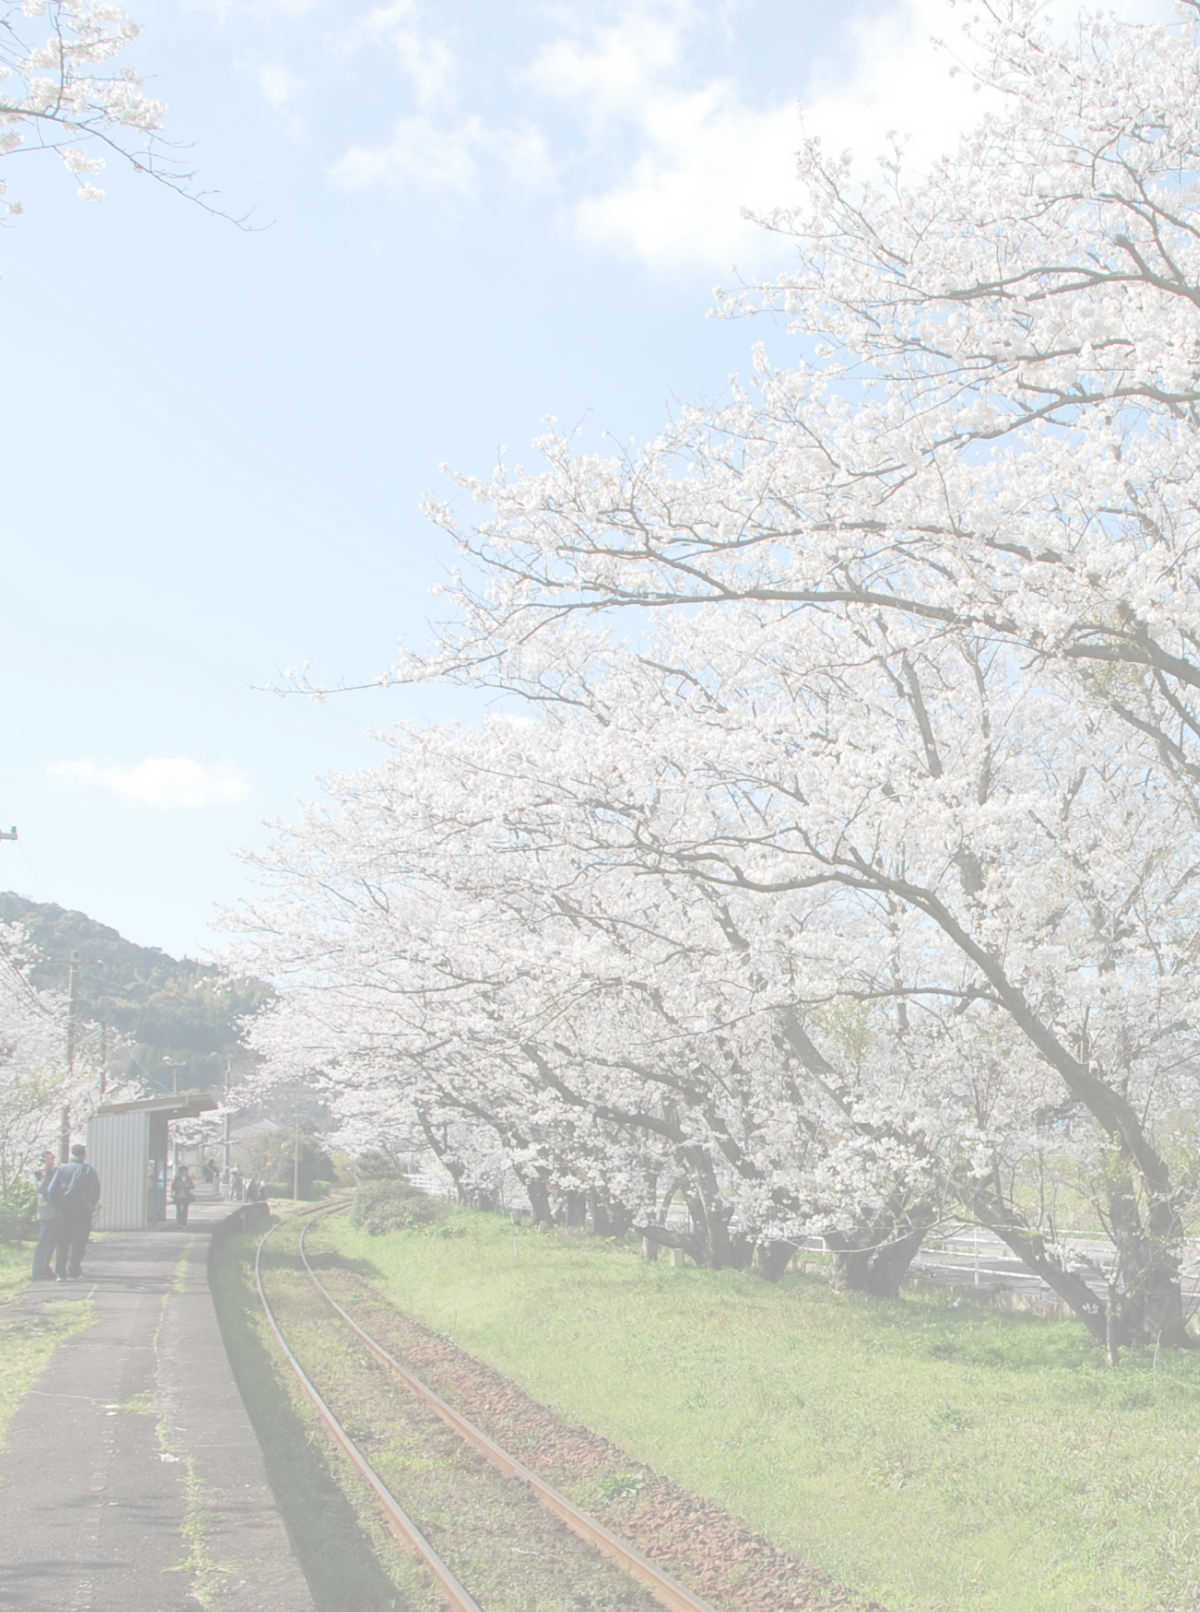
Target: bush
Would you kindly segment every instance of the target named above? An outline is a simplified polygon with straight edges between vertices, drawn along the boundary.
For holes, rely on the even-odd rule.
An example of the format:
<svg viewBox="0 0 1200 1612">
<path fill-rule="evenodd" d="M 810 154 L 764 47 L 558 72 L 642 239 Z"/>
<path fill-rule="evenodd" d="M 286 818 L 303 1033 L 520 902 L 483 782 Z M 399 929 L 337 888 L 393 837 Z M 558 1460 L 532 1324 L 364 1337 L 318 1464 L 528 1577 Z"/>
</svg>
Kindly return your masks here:
<svg viewBox="0 0 1200 1612">
<path fill-rule="evenodd" d="M 397 1156 L 382 1149 L 369 1149 L 354 1159 L 353 1172 L 358 1181 L 394 1180 L 403 1176 L 403 1168 Z"/>
<path fill-rule="evenodd" d="M 394 1230 L 417 1229 L 431 1225 L 445 1218 L 445 1206 L 401 1178 L 367 1180 L 356 1188 L 351 1220 L 372 1235 L 380 1235 Z"/>
<path fill-rule="evenodd" d="M 36 1192 L 32 1184 L 20 1180 L 11 1182 L 0 1198 L 0 1241 L 15 1241 L 32 1234 L 36 1227 Z"/>
</svg>

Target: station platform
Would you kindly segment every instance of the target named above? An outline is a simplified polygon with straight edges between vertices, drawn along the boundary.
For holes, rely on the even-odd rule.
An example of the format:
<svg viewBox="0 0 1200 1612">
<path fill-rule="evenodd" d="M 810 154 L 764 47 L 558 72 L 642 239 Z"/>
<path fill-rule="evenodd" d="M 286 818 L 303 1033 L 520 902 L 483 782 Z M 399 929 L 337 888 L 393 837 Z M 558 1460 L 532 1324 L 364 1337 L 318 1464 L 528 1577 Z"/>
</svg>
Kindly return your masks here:
<svg viewBox="0 0 1200 1612">
<path fill-rule="evenodd" d="M 12 1304 L 17 1311 L 84 1298 L 92 1305 L 89 1325 L 64 1339 L 12 1418 L 0 1459 L 0 1608 L 14 1612 L 313 1612 L 313 1602 L 269 1485 L 263 1459 L 228 1361 L 207 1280 L 207 1259 L 213 1231 L 237 1206 L 197 1200 L 183 1229 L 170 1222 L 148 1231 L 106 1234 L 89 1244 L 80 1280 L 31 1284 Z"/>
</svg>

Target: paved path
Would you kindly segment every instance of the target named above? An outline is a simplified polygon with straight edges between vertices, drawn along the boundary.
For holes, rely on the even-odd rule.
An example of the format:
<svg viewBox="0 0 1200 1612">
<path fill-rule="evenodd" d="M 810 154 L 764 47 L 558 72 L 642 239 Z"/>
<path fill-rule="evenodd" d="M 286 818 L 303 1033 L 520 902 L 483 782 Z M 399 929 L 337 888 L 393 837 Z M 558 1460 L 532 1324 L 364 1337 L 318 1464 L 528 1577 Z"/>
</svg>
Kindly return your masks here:
<svg viewBox="0 0 1200 1612">
<path fill-rule="evenodd" d="M 229 1212 L 225 1205 L 196 1205 L 192 1227 L 107 1235 L 89 1248 L 81 1281 L 33 1284 L 15 1304 L 26 1311 L 67 1298 L 89 1298 L 95 1318 L 87 1328 L 64 1340 L 14 1416 L 0 1458 L 0 1607 L 6 1612 L 292 1612 L 312 1612 L 312 1601 L 274 1503 L 259 1449 L 227 1361 L 207 1282 L 206 1261 L 211 1225 Z"/>
</svg>

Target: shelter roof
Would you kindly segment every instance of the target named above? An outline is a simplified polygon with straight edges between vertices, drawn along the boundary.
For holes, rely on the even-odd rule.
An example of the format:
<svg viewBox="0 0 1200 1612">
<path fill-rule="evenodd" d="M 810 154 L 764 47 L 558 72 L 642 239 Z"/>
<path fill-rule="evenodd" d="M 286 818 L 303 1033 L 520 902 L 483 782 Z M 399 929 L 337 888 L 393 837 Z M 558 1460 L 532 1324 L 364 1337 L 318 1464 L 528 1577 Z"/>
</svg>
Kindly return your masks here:
<svg viewBox="0 0 1200 1612">
<path fill-rule="evenodd" d="M 100 1114 L 115 1114 L 135 1112 L 163 1113 L 169 1119 L 191 1118 L 220 1107 L 218 1101 L 211 1093 L 200 1091 L 188 1091 L 147 1098 L 138 1099 L 101 1105 L 96 1112 Z"/>
</svg>

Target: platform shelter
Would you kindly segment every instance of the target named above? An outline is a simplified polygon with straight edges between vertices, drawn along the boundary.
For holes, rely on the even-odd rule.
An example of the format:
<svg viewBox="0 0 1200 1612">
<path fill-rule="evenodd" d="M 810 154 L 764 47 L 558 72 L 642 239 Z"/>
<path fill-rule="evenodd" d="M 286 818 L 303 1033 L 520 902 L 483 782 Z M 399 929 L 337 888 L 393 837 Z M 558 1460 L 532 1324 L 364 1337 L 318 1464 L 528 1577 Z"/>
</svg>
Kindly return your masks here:
<svg viewBox="0 0 1200 1612">
<path fill-rule="evenodd" d="M 166 1213 L 170 1122 L 194 1117 L 217 1108 L 218 1100 L 208 1092 L 191 1091 L 102 1105 L 89 1121 L 87 1137 L 88 1156 L 101 1179 L 101 1204 L 95 1220 L 96 1229 L 119 1231 L 146 1229 L 165 1219 Z"/>
</svg>

